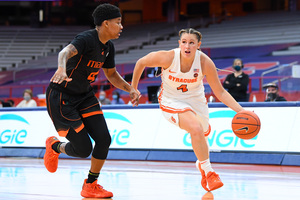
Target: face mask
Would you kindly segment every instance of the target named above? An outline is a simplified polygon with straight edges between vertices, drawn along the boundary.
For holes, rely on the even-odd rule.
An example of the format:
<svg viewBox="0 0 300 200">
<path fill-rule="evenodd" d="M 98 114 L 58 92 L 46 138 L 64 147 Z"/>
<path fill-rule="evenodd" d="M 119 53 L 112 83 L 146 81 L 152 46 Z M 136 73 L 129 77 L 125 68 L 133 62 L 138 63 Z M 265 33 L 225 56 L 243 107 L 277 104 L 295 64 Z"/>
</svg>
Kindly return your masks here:
<svg viewBox="0 0 300 200">
<path fill-rule="evenodd" d="M 30 96 L 24 96 L 23 98 L 27 101 L 29 101 L 31 99 Z"/>
<path fill-rule="evenodd" d="M 235 65 L 237 66 L 232 67 L 237 71 L 240 71 L 241 70 L 241 66 Z"/>
<path fill-rule="evenodd" d="M 105 98 L 105 96 L 104 95 L 100 95 L 99 99 L 102 100 L 106 99 Z"/>
<path fill-rule="evenodd" d="M 113 99 L 117 99 L 118 96 L 116 95 L 112 95 L 112 96 Z"/>
<path fill-rule="evenodd" d="M 275 99 L 276 99 L 277 95 L 276 93 L 270 93 L 266 96 L 268 96 L 268 99 L 272 100 L 271 101 Z"/>
</svg>

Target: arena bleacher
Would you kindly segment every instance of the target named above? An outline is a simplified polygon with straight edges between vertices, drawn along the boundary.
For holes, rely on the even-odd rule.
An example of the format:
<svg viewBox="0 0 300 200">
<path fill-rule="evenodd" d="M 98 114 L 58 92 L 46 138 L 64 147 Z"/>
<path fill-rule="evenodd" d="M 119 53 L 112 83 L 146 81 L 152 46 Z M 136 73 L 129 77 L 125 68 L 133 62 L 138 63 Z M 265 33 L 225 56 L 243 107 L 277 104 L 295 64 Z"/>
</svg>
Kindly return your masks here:
<svg viewBox="0 0 300 200">
<path fill-rule="evenodd" d="M 49 53 L 55 53 L 68 43 L 72 38 L 77 31 L 81 31 L 85 29 L 78 27 L 65 28 L 55 27 L 49 27 L 41 29 L 39 28 L 33 28 L 18 26 L 10 26 L 6 27 L 1 27 L 0 38 L 0 42 L 1 46 L 0 51 L 1 52 L 0 67 L 2 70 L 13 70 L 17 68 L 21 64 L 25 64 L 33 60 L 37 60 L 43 57 L 47 57 Z"/>
<path fill-rule="evenodd" d="M 134 63 L 141 57 L 152 51 L 161 50 L 169 50 L 178 46 L 178 31 L 183 28 L 192 27 L 200 31 L 203 36 L 201 49 L 212 58 L 218 68 L 223 69 L 229 69 L 234 58 L 239 57 L 243 59 L 245 66 L 245 70 L 249 73 L 251 81 L 250 91 L 252 100 L 253 94 L 257 96 L 259 101 L 263 100 L 262 84 L 271 81 L 280 82 L 282 92 L 286 95 L 288 100 L 299 100 L 299 78 L 292 77 L 291 73 L 282 73 L 282 66 L 287 66 L 284 71 L 291 71 L 292 66 L 300 62 L 300 35 L 300 12 L 283 12 L 258 13 L 239 17 L 217 23 L 211 23 L 200 18 L 173 23 L 162 22 L 160 23 L 125 26 L 120 38 L 113 41 L 116 48 L 116 60 L 117 68 L 121 75 L 130 81 L 130 75 L 134 67 Z M 91 27 L 70 27 L 66 28 L 58 27 L 34 28 L 16 26 L 2 28 L 0 34 L 0 66 L 1 72 L 0 91 L 0 99 L 7 99 L 12 98 L 17 101 L 21 98 L 22 92 L 25 88 L 32 88 L 35 96 L 44 92 L 49 80 L 57 67 L 57 55 L 60 49 L 67 45 L 77 33 L 88 29 Z M 147 95 L 147 87 L 152 85 L 156 86 L 160 85 L 160 78 L 149 76 L 145 73 L 140 84 L 142 94 Z M 103 74 L 100 73 L 95 85 L 108 84 Z M 262 73 L 277 68 L 281 69 L 267 74 L 262 78 Z M 209 86 L 205 84 L 207 95 L 212 95 Z M 224 78 L 226 73 L 219 71 L 220 79 Z M 122 97 L 128 100 L 128 94 L 121 92 Z"/>
</svg>

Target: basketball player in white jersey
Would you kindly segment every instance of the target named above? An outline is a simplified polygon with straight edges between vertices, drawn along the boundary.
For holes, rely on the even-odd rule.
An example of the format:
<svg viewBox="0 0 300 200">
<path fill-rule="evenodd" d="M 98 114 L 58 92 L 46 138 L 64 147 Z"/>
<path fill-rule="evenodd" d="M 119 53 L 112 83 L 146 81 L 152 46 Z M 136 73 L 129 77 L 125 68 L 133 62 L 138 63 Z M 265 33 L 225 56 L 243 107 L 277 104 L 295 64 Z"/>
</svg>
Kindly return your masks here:
<svg viewBox="0 0 300 200">
<path fill-rule="evenodd" d="M 161 91 L 159 97 L 159 104 L 165 118 L 169 121 L 190 133 L 193 150 L 197 158 L 196 166 L 200 171 L 202 175 L 201 185 L 205 190 L 210 191 L 220 188 L 223 184 L 218 175 L 212 168 L 209 158 L 209 149 L 206 138 L 210 132 L 208 105 L 205 96 L 203 82 L 204 75 L 207 81 L 218 99 L 233 110 L 237 112 L 244 110 L 223 87 L 218 77 L 216 67 L 211 59 L 207 55 L 200 51 L 201 40 L 202 36 L 201 33 L 191 28 L 184 29 L 179 32 L 179 48 L 174 49 L 167 51 L 160 51 L 152 52 L 138 60 L 133 73 L 132 86 L 137 90 L 139 80 L 145 67 L 162 67 L 162 77 Z"/>
</svg>

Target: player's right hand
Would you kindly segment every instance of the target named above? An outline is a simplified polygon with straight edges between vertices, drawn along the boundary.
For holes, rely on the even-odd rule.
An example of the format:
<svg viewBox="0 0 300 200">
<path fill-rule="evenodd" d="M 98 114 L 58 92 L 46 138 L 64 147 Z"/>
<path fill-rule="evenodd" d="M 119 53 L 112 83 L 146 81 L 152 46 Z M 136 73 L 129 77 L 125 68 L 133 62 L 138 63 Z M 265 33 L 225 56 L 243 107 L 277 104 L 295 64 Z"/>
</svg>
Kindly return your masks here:
<svg viewBox="0 0 300 200">
<path fill-rule="evenodd" d="M 50 80 L 50 82 L 61 84 L 63 81 L 67 81 L 68 82 L 72 81 L 72 78 L 69 78 L 66 73 L 65 68 L 61 67 L 58 67 L 58 68 L 55 73 Z"/>
</svg>

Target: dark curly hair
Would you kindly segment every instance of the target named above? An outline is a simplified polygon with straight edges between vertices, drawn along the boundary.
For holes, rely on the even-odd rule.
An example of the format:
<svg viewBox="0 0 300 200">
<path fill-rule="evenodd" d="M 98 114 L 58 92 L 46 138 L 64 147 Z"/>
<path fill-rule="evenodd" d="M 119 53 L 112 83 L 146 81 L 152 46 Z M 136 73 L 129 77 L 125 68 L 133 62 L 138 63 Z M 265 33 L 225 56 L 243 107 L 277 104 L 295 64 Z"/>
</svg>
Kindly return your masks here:
<svg viewBox="0 0 300 200">
<path fill-rule="evenodd" d="M 96 8 L 93 12 L 92 15 L 94 19 L 94 24 L 98 26 L 102 26 L 101 25 L 104 20 L 107 20 L 115 18 L 121 17 L 120 9 L 117 7 L 111 4 L 106 3 L 98 6 Z"/>
</svg>

